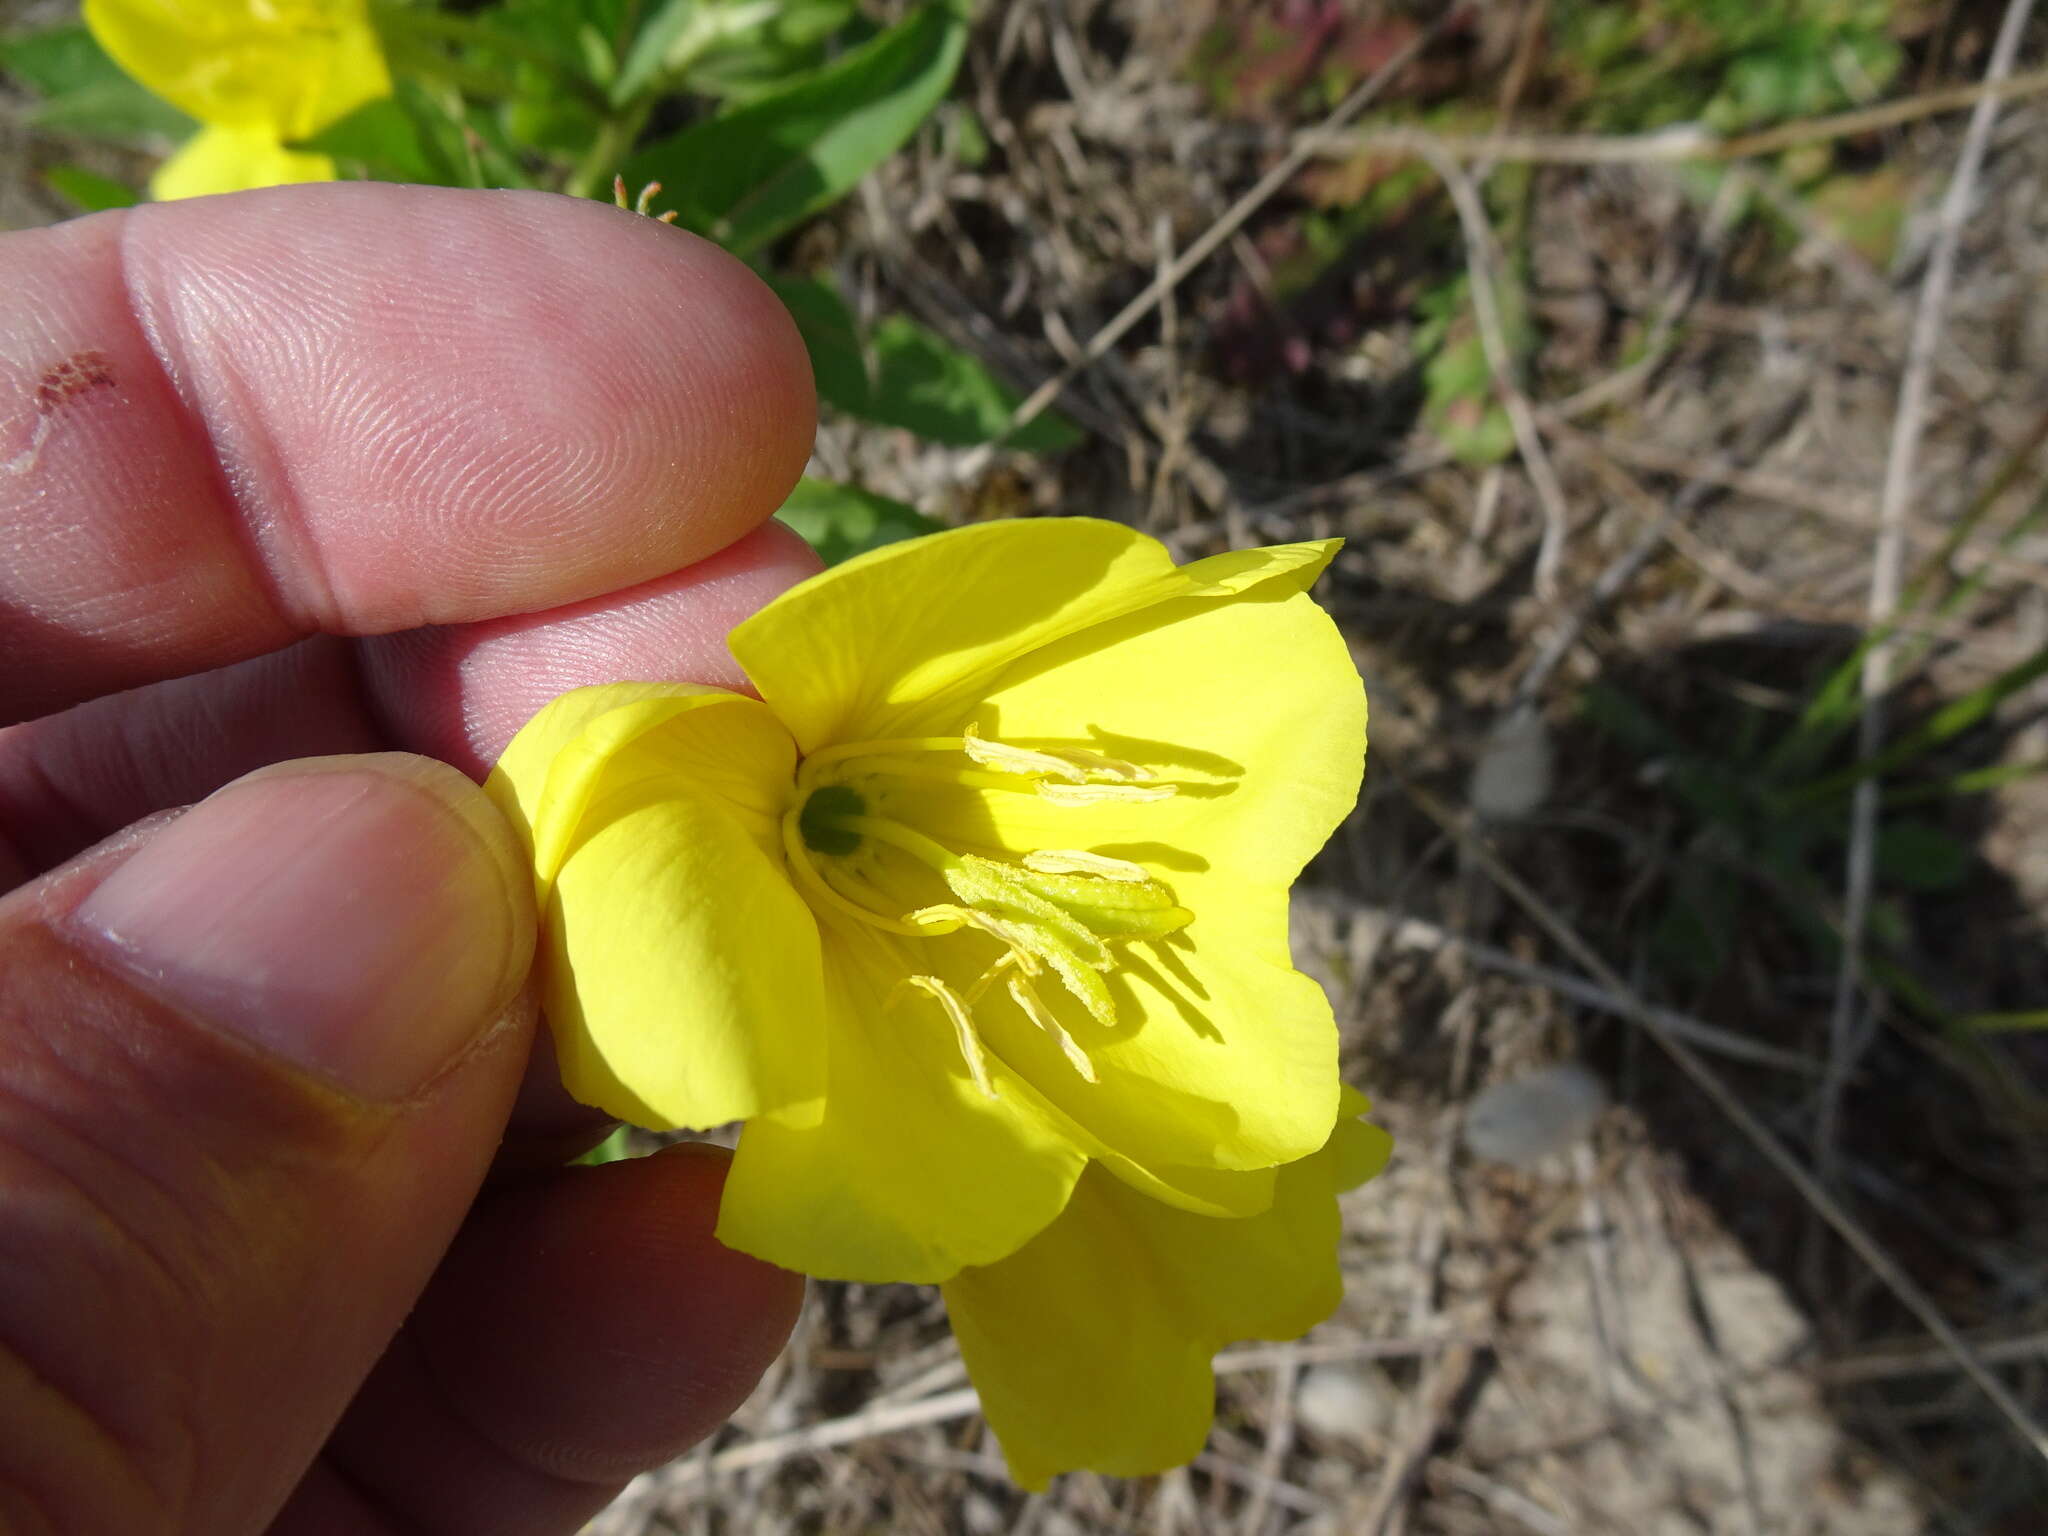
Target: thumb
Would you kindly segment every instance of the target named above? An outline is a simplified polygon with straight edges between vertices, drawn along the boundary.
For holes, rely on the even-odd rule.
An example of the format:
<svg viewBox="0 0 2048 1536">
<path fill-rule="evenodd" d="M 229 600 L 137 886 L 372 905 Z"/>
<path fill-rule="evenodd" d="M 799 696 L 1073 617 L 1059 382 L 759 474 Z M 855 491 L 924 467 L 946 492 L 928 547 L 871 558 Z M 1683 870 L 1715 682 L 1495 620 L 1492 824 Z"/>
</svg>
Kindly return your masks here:
<svg viewBox="0 0 2048 1536">
<path fill-rule="evenodd" d="M 257 1532 L 285 1499 L 433 1270 L 472 1199 L 495 1148 L 526 1059 L 531 1011 L 514 1008 L 532 952 L 531 887 L 508 830 L 469 780 L 437 762 L 393 754 L 287 763 L 243 778 L 174 820 L 140 827 L 0 903 L 0 1530 Z"/>
</svg>

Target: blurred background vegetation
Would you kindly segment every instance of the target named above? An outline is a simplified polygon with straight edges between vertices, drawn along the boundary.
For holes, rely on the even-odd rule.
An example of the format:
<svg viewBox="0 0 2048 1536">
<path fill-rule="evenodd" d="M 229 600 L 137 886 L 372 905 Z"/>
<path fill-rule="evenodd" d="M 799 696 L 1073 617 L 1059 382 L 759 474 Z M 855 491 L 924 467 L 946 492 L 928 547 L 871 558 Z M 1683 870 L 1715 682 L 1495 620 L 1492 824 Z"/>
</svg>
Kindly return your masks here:
<svg viewBox="0 0 2048 1536">
<path fill-rule="evenodd" d="M 396 88 L 299 144 L 350 176 L 612 196 L 612 177 L 755 264 L 800 321 L 824 402 L 814 464 L 782 515 L 831 559 L 961 521 L 1057 511 L 1131 522 L 1190 558 L 1235 545 L 1343 535 L 1323 596 L 1349 635 L 1375 711 L 1367 797 L 1299 895 L 1296 951 L 1334 996 L 1348 1063 L 1401 1141 L 1393 1171 L 1347 1199 L 1347 1304 L 1308 1341 L 1227 1356 L 1217 1436 L 1192 1470 L 1133 1485 L 1077 1475 L 1028 1500 L 1003 1483 L 930 1292 L 821 1287 L 794 1346 L 723 1440 L 634 1485 L 602 1531 L 2029 1532 L 2041 1530 L 2048 1476 L 2010 1419 L 2048 1413 L 2048 450 L 2048 25 L 2015 0 L 1515 0 L 1439 6 L 1360 0 L 1030 0 L 980 5 L 842 0 L 380 0 L 370 9 Z M 37 0 L 0 25 L 0 228 L 129 203 L 193 123 L 122 74 L 64 5 Z M 1930 1308 L 1961 1330 L 1961 1349 L 1928 1337 Z"/>
</svg>

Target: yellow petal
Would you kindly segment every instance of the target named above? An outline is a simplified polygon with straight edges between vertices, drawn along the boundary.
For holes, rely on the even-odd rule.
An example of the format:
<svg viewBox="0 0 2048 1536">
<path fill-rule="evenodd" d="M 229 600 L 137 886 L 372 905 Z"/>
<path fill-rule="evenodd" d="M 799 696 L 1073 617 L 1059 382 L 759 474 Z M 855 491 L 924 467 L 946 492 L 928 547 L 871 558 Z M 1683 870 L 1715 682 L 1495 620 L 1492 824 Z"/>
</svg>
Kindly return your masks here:
<svg viewBox="0 0 2048 1536">
<path fill-rule="evenodd" d="M 825 1078 L 824 997 L 816 927 L 804 902 L 747 831 L 712 799 L 674 785 L 633 800 L 614 799 L 586 826 L 557 874 L 543 915 L 542 998 L 565 1085 L 575 1098 L 642 1127 L 702 1129 L 772 1111 L 816 1119 Z"/>
<path fill-rule="evenodd" d="M 271 140 L 289 142 L 308 137 L 368 102 L 390 94 L 392 86 L 364 0 L 84 0 L 84 20 L 102 47 L 131 77 L 205 124 L 266 129 Z"/>
<path fill-rule="evenodd" d="M 1081 1468 L 1131 1477 L 1184 1464 L 1200 1451 L 1213 1413 L 1212 1355 L 1233 1338 L 1297 1338 L 1333 1310 L 1342 1292 L 1335 1251 L 1341 1227 L 1335 1196 L 1341 1163 L 1357 1160 L 1345 1143 L 1373 1134 L 1347 1121 L 1321 1152 L 1280 1170 L 1272 1208 L 1246 1220 L 1213 1219 L 1158 1205 L 1094 1167 L 1081 1179 L 1062 1217 L 1018 1253 L 994 1266 L 967 1270 L 944 1286 L 952 1326 L 989 1423 L 1002 1443 L 1014 1481 L 1040 1489 L 1055 1472 Z"/>
<path fill-rule="evenodd" d="M 1387 1166 L 1393 1147 L 1392 1137 L 1382 1128 L 1361 1118 L 1372 1106 L 1363 1094 L 1347 1085 L 1342 1090 L 1339 1119 L 1330 1148 L 1333 1182 L 1339 1191 L 1351 1190 L 1377 1176 Z"/>
<path fill-rule="evenodd" d="M 943 1011 L 926 995 L 897 985 L 919 968 L 901 943 L 871 930 L 845 931 L 826 924 L 827 1093 L 822 1121 L 806 1128 L 774 1114 L 746 1126 L 727 1182 L 717 1234 L 723 1243 L 784 1267 L 828 1279 L 933 1282 L 1012 1253 L 1057 1216 L 1087 1160 L 1024 1082 L 992 1062 L 994 1098 L 977 1087 Z"/>
<path fill-rule="evenodd" d="M 271 130 L 261 127 L 203 127 L 158 167 L 150 182 L 150 195 L 159 202 L 262 187 L 334 180 L 337 169 L 329 156 L 288 151 Z"/>
<path fill-rule="evenodd" d="M 1053 805 L 1033 795 L 939 785 L 920 796 L 919 828 L 949 846 L 994 845 L 1017 856 L 1040 847 L 1080 848 L 1138 862 L 1167 883 L 1194 920 L 1163 940 L 1118 944 L 1111 984 L 1119 1025 L 1109 1032 L 1055 993 L 1046 999 L 1101 1075 L 1093 1086 L 1064 1071 L 1050 1041 L 1013 1010 L 990 1008 L 989 1044 L 1101 1141 L 1147 1165 L 1250 1169 L 1293 1160 L 1321 1145 L 1337 1112 L 1336 1032 L 1326 996 L 1292 968 L 1287 932 L 1287 887 L 1354 804 L 1363 764 L 1365 711 L 1362 687 L 1337 627 L 1310 600 L 1278 583 L 1226 600 L 1164 604 L 1071 637 L 1039 652 L 998 677 L 974 720 L 985 736 L 1019 743 L 1090 746 L 1183 784 L 1174 798 L 1141 804 Z"/>
<path fill-rule="evenodd" d="M 642 1126 L 703 1128 L 771 1110 L 814 1121 L 823 1085 L 823 986 L 816 925 L 785 871 L 777 823 L 790 793 L 795 749 L 759 700 L 691 685 L 619 684 L 577 690 L 546 707 L 511 742 L 485 787 L 532 849 L 543 916 L 542 997 L 566 1085 L 575 1097 Z"/>
<path fill-rule="evenodd" d="M 516 734 L 487 780 L 486 789 L 529 844 L 542 898 L 592 804 L 611 795 L 638 793 L 645 786 L 675 782 L 718 798 L 777 865 L 781 864 L 779 822 L 791 792 L 795 750 L 787 734 L 758 700 L 698 684 L 617 683 L 580 688 L 553 700 Z"/>
<path fill-rule="evenodd" d="M 978 684 L 1000 668 L 1066 635 L 1175 598 L 1228 596 L 1274 582 L 1304 589 L 1335 551 L 1331 543 L 1235 552 L 1178 568 L 1160 543 L 1115 523 L 1079 518 L 990 522 L 892 545 L 847 562 L 790 590 L 732 632 L 732 652 L 806 753 L 828 743 L 914 734 L 918 718 L 964 705 Z"/>
</svg>

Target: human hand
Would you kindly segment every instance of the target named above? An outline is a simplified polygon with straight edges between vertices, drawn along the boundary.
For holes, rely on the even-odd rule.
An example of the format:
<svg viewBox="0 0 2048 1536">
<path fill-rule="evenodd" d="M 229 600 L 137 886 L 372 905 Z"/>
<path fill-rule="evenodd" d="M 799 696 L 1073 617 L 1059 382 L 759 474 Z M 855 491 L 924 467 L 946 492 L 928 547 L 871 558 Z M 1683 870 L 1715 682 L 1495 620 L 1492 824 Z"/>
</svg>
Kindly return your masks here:
<svg viewBox="0 0 2048 1536">
<path fill-rule="evenodd" d="M 814 407 L 803 348 L 774 299 L 737 263 L 703 242 L 601 206 L 540 195 L 331 184 L 147 207 L 0 238 L 0 718 L 0 795 L 0 991 L 0 1533 L 568 1533 L 629 1477 L 707 1435 L 738 1403 L 787 1336 L 801 1282 L 714 1242 L 723 1154 L 693 1148 L 594 1169 L 556 1167 L 594 1128 L 560 1090 L 523 985 L 532 950 L 531 886 L 507 829 L 468 778 L 541 703 L 574 685 L 629 677 L 737 684 L 725 630 L 815 565 L 768 517 L 803 466 Z"/>
</svg>

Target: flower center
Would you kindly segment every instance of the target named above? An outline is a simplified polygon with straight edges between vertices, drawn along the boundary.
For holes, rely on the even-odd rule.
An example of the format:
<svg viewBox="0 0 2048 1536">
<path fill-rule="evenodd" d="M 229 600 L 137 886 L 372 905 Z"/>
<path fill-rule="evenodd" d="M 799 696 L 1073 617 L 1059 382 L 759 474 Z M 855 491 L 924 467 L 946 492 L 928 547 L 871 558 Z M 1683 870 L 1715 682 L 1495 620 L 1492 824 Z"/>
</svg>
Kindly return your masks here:
<svg viewBox="0 0 2048 1536">
<path fill-rule="evenodd" d="M 982 737 L 971 729 L 961 737 L 879 740 L 828 747 L 806 758 L 798 773 L 796 802 L 783 821 L 783 841 L 792 870 L 811 897 L 827 909 L 893 935 L 928 941 L 965 933 L 995 941 L 999 952 L 968 986 L 958 989 L 936 973 L 911 974 L 898 986 L 895 997 L 926 996 L 948 1017 L 971 1075 L 984 1093 L 995 1095 L 973 1011 L 998 982 L 1028 1020 L 1049 1035 L 1083 1079 L 1095 1081 L 1094 1065 L 1045 1001 L 1037 983 L 1048 975 L 1106 1030 L 1116 1026 L 1116 1008 L 1105 978 L 1116 968 L 1113 944 L 1167 937 L 1193 919 L 1167 886 L 1134 862 L 1081 849 L 1035 849 L 1014 860 L 958 851 L 888 812 L 919 783 L 1025 795 L 1062 807 L 1162 801 L 1177 793 L 1141 767 L 1090 751 L 1017 745 Z M 910 901 L 891 895 L 883 863 L 936 877 L 950 900 Z"/>
</svg>

